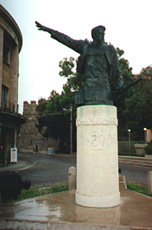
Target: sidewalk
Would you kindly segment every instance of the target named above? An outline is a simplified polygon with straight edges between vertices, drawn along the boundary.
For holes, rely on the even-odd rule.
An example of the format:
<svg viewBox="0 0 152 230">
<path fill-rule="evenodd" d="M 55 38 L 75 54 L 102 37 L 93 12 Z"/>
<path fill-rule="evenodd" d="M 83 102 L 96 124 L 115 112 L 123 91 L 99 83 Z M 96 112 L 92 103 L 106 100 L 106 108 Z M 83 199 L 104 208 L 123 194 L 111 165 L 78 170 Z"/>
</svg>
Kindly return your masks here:
<svg viewBox="0 0 152 230">
<path fill-rule="evenodd" d="M 50 229 L 55 230 L 91 230 L 110 229 L 112 230 L 121 229 L 125 230 L 130 229 L 134 230 L 136 229 L 145 230 L 152 229 L 152 198 L 137 193 L 126 189 L 125 180 L 124 176 L 120 176 L 119 187 L 120 185 L 121 203 L 119 206 L 111 208 L 91 208 L 79 206 L 75 204 L 75 190 L 39 197 L 22 201 L 17 203 L 6 205 L 0 205 L 0 229 L 2 230 L 6 229 L 33 230 L 45 230 Z"/>
</svg>

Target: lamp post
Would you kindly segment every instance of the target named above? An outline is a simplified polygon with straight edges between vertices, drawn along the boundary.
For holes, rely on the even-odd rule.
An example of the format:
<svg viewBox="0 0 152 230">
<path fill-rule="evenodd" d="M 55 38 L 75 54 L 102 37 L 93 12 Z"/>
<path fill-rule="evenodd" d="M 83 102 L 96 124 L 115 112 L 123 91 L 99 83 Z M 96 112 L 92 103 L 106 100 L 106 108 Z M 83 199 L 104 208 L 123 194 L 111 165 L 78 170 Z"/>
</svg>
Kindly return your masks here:
<svg viewBox="0 0 152 230">
<path fill-rule="evenodd" d="M 129 147 L 129 156 L 130 154 L 130 137 L 131 129 L 128 129 L 128 135 Z"/>
<path fill-rule="evenodd" d="M 70 112 L 70 154 L 74 153 L 73 152 L 73 142 L 72 141 L 73 137 L 72 133 L 73 135 L 72 131 L 73 133 L 73 127 L 72 122 L 73 124 L 72 115 L 72 104 L 69 110 L 68 110 L 64 108 L 63 107 L 63 111 L 68 112 Z"/>
<path fill-rule="evenodd" d="M 147 128 L 143 128 L 144 133 L 145 145 L 147 142 Z"/>
<path fill-rule="evenodd" d="M 72 134 L 73 130 L 72 123 L 72 105 L 70 108 L 70 154 L 74 153 L 73 152 L 73 145 L 72 140 L 73 138 Z"/>
</svg>

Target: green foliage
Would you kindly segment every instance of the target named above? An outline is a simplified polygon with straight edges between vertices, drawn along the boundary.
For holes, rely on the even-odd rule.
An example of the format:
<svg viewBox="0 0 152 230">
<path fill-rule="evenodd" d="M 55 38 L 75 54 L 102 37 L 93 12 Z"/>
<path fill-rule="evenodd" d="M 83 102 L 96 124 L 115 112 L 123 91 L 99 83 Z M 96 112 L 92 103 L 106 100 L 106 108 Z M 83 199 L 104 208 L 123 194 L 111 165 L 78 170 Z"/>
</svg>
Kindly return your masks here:
<svg viewBox="0 0 152 230">
<path fill-rule="evenodd" d="M 38 118 L 39 122 L 39 126 L 38 126 L 40 133 L 43 127 L 43 126 L 47 126 L 46 133 L 45 131 L 44 137 L 48 138 L 50 136 L 56 139 L 56 140 L 59 139 L 60 143 L 59 151 L 62 152 L 69 152 L 70 126 L 70 111 L 72 106 L 74 111 L 74 95 L 73 91 L 77 90 L 82 87 L 84 79 L 83 77 L 81 78 L 75 71 L 76 62 L 73 57 L 69 58 L 70 59 L 64 58 L 61 62 L 60 60 L 59 66 L 62 70 L 58 73 L 62 77 L 66 77 L 67 79 L 67 83 L 63 86 L 63 90 L 60 96 L 57 92 L 53 90 L 49 96 L 47 101 L 40 100 L 37 109 L 39 116 Z M 75 119 L 76 115 L 73 111 L 72 115 L 73 137 L 73 146 L 75 146 L 75 134 L 76 136 Z"/>
<path fill-rule="evenodd" d="M 67 79 L 67 83 L 63 86 L 63 90 L 66 94 L 67 92 L 67 91 L 72 93 L 74 91 L 79 90 L 83 86 L 85 81 L 85 77 L 84 75 L 82 76 L 76 72 L 76 70 L 77 60 L 76 60 L 72 57 L 68 58 L 70 59 L 65 58 L 61 61 L 59 63 L 59 67 L 62 69 L 59 73 L 59 75 L 62 77 L 66 77 Z"/>
<path fill-rule="evenodd" d="M 145 149 L 146 154 L 151 155 L 152 155 L 152 139 L 150 143 L 149 142 Z"/>
<path fill-rule="evenodd" d="M 43 134 L 44 138 L 52 137 L 57 140 L 59 140 L 59 152 L 63 152 L 67 153 L 69 152 L 70 130 L 70 113 L 71 107 L 73 103 L 73 97 L 72 93 L 67 90 L 66 92 L 62 92 L 62 94 L 61 95 L 56 92 L 57 91 L 52 91 L 46 103 L 43 111 L 41 111 L 42 106 L 40 102 L 37 109 L 39 115 L 38 116 L 39 125 L 38 126 L 39 131 L 41 132 L 44 126 L 47 127 L 47 128 Z M 73 122 L 73 127 L 74 125 L 74 120 Z"/>
<path fill-rule="evenodd" d="M 73 69 L 75 66 L 74 60 L 75 61 L 73 57 L 70 57 L 69 60 L 66 58 L 65 58 L 61 61 L 59 63 L 59 67 L 62 69 L 59 73 L 60 76 L 68 77 L 68 78 L 75 75 L 74 71 L 73 73 Z"/>
<path fill-rule="evenodd" d="M 27 190 L 23 189 L 15 202 L 18 201 L 20 201 L 26 199 L 34 198 L 40 196 L 48 195 L 50 194 L 57 193 L 65 191 L 68 191 L 68 183 L 60 183 L 62 184 L 54 185 L 53 185 L 49 187 L 39 188 L 41 187 L 31 187 L 31 188 Z M 12 200 L 9 200 L 5 201 L 5 203 L 9 203 L 14 201 Z"/>
<path fill-rule="evenodd" d="M 132 69 L 129 65 L 129 64 L 128 60 L 122 57 L 122 56 L 124 53 L 124 51 L 119 49 L 120 48 L 116 48 L 116 49 L 118 56 L 122 72 L 123 77 L 124 85 L 126 85 L 130 83 L 134 80 L 134 75 L 132 73 Z"/>
<path fill-rule="evenodd" d="M 121 50 L 121 49 L 117 47 L 116 50 L 119 60 L 124 53 L 124 50 Z"/>
<path fill-rule="evenodd" d="M 144 79 L 135 86 L 133 88 L 130 97 L 126 97 L 125 102 L 125 108 L 122 114 L 124 119 L 126 120 L 127 125 L 132 131 L 132 138 L 135 140 L 142 140 L 144 139 L 143 128 L 145 127 L 151 130 L 152 126 L 152 99 L 151 101 L 152 95 L 152 67 L 148 66 L 142 70 L 140 76 L 142 76 Z"/>
<path fill-rule="evenodd" d="M 148 194 L 148 190 L 147 186 L 146 186 L 143 184 L 131 182 L 127 182 L 127 188 L 131 190 L 145 195 L 150 195 Z"/>
<path fill-rule="evenodd" d="M 60 95 L 56 93 L 55 95 L 54 92 L 55 91 L 52 91 L 48 101 L 47 102 L 46 107 L 44 111 L 44 115 L 47 115 L 51 113 L 55 113 L 58 112 L 63 113 L 63 109 L 70 109 L 70 107 L 73 102 L 73 98 L 71 94 L 69 96 L 68 93 L 61 92 L 63 93 Z"/>
<path fill-rule="evenodd" d="M 32 187 L 28 190 L 23 189 L 18 197 L 17 201 L 18 200 L 22 200 L 36 197 L 50 194 L 54 193 L 58 193 L 64 191 L 68 191 L 68 183 L 61 183 L 63 184 L 54 185 L 49 187 L 41 188 L 36 187 Z"/>
<path fill-rule="evenodd" d="M 42 98 L 38 101 L 38 105 L 36 109 L 39 114 L 40 115 L 38 116 L 43 115 L 44 110 L 45 111 L 47 103 L 47 100 Z"/>
<path fill-rule="evenodd" d="M 128 126 L 126 121 L 124 118 L 124 112 L 126 109 L 126 100 L 132 96 L 132 91 L 133 93 L 134 88 L 130 88 L 127 92 L 123 93 L 115 102 L 114 100 L 114 104 L 118 109 L 118 118 L 119 124 L 118 128 L 119 140 L 126 140 L 128 133 L 127 134 Z M 116 49 L 118 56 L 122 72 L 124 84 L 124 86 L 129 84 L 134 81 L 134 76 L 132 73 L 132 69 L 129 65 L 129 61 L 122 57 L 122 56 L 124 53 L 124 51 L 118 48 Z"/>
</svg>

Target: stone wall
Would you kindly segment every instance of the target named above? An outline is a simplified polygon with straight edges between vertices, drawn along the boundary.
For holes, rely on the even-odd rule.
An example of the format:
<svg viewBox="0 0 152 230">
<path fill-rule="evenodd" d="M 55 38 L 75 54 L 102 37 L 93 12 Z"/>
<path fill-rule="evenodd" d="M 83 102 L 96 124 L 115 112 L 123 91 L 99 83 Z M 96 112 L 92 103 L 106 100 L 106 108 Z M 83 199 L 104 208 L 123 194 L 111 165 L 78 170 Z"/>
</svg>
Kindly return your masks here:
<svg viewBox="0 0 152 230">
<path fill-rule="evenodd" d="M 25 116 L 27 120 L 26 120 L 25 124 L 22 125 L 19 132 L 18 138 L 18 142 L 17 147 L 18 147 L 18 151 L 23 152 L 32 152 L 36 150 L 36 146 L 38 147 L 38 151 L 44 153 L 45 153 L 48 148 L 53 148 L 55 151 L 58 150 L 59 145 L 59 141 L 57 141 L 52 138 L 48 138 L 48 139 L 43 136 L 43 134 L 47 127 L 44 127 L 41 133 L 39 131 L 37 127 L 38 123 L 36 107 L 37 105 L 35 101 L 31 101 L 30 105 L 26 100 L 24 103 L 23 114 L 23 116 Z"/>
</svg>

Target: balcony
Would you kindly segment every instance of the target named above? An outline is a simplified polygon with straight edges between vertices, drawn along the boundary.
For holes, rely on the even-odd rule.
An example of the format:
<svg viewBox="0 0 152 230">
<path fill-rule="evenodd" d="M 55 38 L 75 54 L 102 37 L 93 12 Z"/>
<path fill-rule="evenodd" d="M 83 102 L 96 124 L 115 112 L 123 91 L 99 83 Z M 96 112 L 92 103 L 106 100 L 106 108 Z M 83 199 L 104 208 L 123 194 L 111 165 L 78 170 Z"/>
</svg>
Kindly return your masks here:
<svg viewBox="0 0 152 230">
<path fill-rule="evenodd" d="M 15 105 L 11 102 L 7 100 L 2 100 L 1 103 L 1 108 L 0 109 L 4 111 L 15 112 Z"/>
</svg>

